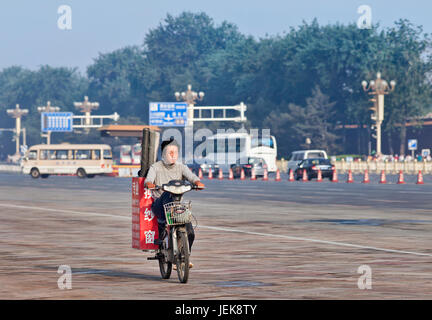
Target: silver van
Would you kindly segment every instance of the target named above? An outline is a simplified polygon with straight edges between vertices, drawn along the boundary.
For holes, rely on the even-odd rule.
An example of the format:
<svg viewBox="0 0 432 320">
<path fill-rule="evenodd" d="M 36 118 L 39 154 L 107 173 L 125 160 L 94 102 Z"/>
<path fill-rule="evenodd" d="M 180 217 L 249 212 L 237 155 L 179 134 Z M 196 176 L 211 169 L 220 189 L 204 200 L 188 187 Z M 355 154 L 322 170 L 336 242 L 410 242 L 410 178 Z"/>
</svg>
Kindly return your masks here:
<svg viewBox="0 0 432 320">
<path fill-rule="evenodd" d="M 288 173 L 291 168 L 294 172 L 296 170 L 297 166 L 302 160 L 307 159 L 317 158 L 321 158 L 328 159 L 326 151 L 322 150 L 300 150 L 298 151 L 293 151 L 291 155 L 288 162 Z"/>
</svg>

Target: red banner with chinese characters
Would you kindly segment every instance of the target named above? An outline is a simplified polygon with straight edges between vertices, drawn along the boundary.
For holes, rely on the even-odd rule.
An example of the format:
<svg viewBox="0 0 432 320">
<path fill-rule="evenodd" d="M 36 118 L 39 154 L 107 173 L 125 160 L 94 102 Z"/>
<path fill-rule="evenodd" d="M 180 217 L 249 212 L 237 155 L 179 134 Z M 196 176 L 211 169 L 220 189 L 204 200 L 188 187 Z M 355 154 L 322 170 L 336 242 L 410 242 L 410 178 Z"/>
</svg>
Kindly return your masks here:
<svg viewBox="0 0 432 320">
<path fill-rule="evenodd" d="M 151 190 L 144 188 L 144 182 L 145 178 L 139 177 L 133 177 L 132 180 L 132 248 L 143 250 L 154 250 L 158 249 L 158 246 L 154 244 L 154 240 L 158 238 L 158 228 L 157 219 L 151 210 L 151 206 L 153 202 L 153 198 L 151 196 Z"/>
</svg>

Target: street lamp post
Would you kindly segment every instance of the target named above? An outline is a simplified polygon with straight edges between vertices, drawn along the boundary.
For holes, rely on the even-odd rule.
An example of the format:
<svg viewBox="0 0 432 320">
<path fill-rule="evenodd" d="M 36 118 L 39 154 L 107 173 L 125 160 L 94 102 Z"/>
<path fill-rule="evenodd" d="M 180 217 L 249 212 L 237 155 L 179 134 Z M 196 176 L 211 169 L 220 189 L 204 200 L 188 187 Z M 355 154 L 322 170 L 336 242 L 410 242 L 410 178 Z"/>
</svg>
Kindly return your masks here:
<svg viewBox="0 0 432 320">
<path fill-rule="evenodd" d="M 7 109 L 7 114 L 12 117 L 16 119 L 16 127 L 15 131 L 16 135 L 15 134 L 16 144 L 16 154 L 14 155 L 18 156 L 20 153 L 20 144 L 21 124 L 21 117 L 28 114 L 28 109 L 20 109 L 19 104 L 16 104 L 16 108 L 14 109 Z"/>
<path fill-rule="evenodd" d="M 97 102 L 90 102 L 88 98 L 88 96 L 85 96 L 83 102 L 74 102 L 74 106 L 78 109 L 85 114 L 85 124 L 86 126 L 90 126 L 91 122 L 91 117 L 90 117 L 92 109 L 96 109 L 99 107 L 99 103 Z M 86 129 L 87 133 L 89 129 Z"/>
<path fill-rule="evenodd" d="M 204 92 L 200 92 L 198 93 L 194 91 L 192 91 L 192 87 L 189 83 L 187 87 L 189 89 L 185 92 L 175 92 L 175 96 L 178 102 L 182 100 L 188 104 L 187 111 L 187 122 L 186 127 L 189 127 L 193 129 L 194 113 L 193 108 L 197 100 L 202 101 L 204 96 Z"/>
<path fill-rule="evenodd" d="M 376 80 L 371 80 L 368 85 L 367 81 L 362 81 L 362 87 L 365 92 L 370 91 L 369 94 L 375 96 L 370 100 L 375 104 L 369 109 L 374 111 L 374 113 L 370 118 L 376 122 L 376 136 L 377 144 L 376 151 L 378 156 L 382 154 L 381 151 L 381 125 L 384 119 L 384 96 L 394 90 L 396 83 L 394 80 L 390 81 L 390 86 L 385 79 L 381 79 L 381 73 L 378 71 Z"/>
<path fill-rule="evenodd" d="M 45 106 L 41 106 L 37 107 L 38 112 L 40 113 L 45 112 L 57 112 L 61 109 L 59 107 L 55 106 L 51 106 L 51 102 L 49 101 L 47 101 L 47 105 Z M 47 139 L 47 143 L 49 146 L 50 142 L 51 131 L 48 131 L 46 135 L 45 136 L 42 132 L 41 135 L 42 137 L 46 137 Z"/>
<path fill-rule="evenodd" d="M 185 155 L 186 163 L 193 159 L 193 135 L 194 113 L 194 106 L 196 102 L 203 100 L 204 96 L 204 92 L 198 92 L 192 91 L 192 85 L 188 84 L 186 92 L 175 92 L 175 96 L 177 101 L 183 101 L 188 104 L 187 109 L 187 120 L 185 128 L 185 143 L 186 141 L 185 150 Z"/>
</svg>

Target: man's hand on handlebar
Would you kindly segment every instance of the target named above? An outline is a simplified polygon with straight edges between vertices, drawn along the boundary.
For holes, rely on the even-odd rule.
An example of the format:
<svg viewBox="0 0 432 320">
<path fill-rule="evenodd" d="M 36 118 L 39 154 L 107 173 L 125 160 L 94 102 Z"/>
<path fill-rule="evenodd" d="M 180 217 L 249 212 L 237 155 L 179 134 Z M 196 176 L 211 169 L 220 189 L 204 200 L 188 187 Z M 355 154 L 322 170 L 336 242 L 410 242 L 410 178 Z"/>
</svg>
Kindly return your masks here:
<svg viewBox="0 0 432 320">
<path fill-rule="evenodd" d="M 149 189 L 155 189 L 156 188 L 155 184 L 151 183 L 152 182 L 147 182 L 146 184 L 146 188 Z"/>
<path fill-rule="evenodd" d="M 204 189 L 205 187 L 205 185 L 199 181 L 196 181 L 194 184 L 197 190 L 198 189 Z"/>
</svg>

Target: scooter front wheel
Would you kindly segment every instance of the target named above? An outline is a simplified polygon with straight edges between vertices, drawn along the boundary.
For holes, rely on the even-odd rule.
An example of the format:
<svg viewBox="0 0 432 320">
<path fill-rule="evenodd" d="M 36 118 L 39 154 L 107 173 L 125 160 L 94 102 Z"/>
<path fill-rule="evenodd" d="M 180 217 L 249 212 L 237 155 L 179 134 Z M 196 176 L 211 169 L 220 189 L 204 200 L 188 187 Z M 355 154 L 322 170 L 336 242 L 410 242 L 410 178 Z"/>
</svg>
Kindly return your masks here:
<svg viewBox="0 0 432 320">
<path fill-rule="evenodd" d="M 188 240 L 187 233 L 183 231 L 182 231 L 177 234 L 178 251 L 178 255 L 176 261 L 178 278 L 181 283 L 185 283 L 188 281 L 189 271 L 189 245 Z"/>
</svg>

